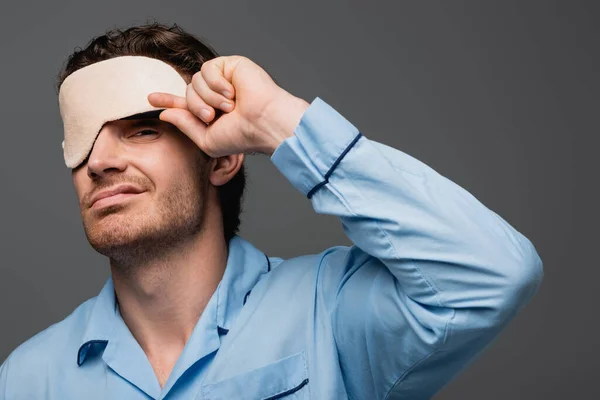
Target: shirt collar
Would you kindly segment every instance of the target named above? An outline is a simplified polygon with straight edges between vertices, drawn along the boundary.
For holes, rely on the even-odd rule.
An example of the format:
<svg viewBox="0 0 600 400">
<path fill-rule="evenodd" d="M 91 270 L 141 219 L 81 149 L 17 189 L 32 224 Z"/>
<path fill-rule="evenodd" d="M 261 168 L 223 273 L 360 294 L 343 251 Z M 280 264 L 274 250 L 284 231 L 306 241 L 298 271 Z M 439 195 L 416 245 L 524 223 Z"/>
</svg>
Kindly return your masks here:
<svg viewBox="0 0 600 400">
<path fill-rule="evenodd" d="M 263 275 L 270 271 L 271 263 L 268 257 L 248 241 L 236 235 L 230 240 L 227 264 L 221 281 L 212 296 L 217 298 L 211 299 L 203 313 L 208 313 L 214 321 L 211 325 L 217 334 L 226 334 L 233 324 L 255 284 L 260 280 Z M 84 332 L 78 347 L 77 360 L 79 366 L 85 362 L 90 346 L 97 343 L 105 345 L 112 339 L 116 339 L 118 334 L 114 328 L 119 324 L 124 324 L 118 312 L 112 277 L 109 277 L 96 299 L 84 329 Z M 211 304 L 214 308 L 216 303 L 216 310 L 210 310 Z"/>
<path fill-rule="evenodd" d="M 270 271 L 271 264 L 269 258 L 261 251 L 256 248 L 249 242 L 238 236 L 234 236 L 230 243 L 229 255 L 227 265 L 222 279 L 216 291 L 217 299 L 217 310 L 216 315 L 218 327 L 225 330 L 229 330 L 247 299 L 251 290 L 264 274 Z"/>
</svg>

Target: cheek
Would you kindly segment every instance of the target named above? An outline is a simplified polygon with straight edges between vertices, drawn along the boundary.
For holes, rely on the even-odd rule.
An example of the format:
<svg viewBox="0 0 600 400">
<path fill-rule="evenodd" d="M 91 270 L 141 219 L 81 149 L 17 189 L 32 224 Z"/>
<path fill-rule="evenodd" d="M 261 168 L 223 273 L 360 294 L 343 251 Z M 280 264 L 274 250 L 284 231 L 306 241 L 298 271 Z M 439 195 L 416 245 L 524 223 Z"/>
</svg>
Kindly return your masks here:
<svg viewBox="0 0 600 400">
<path fill-rule="evenodd" d="M 84 195 L 89 191 L 89 179 L 86 173 L 81 169 L 72 173 L 72 179 L 74 188 L 76 193 L 79 200 L 81 200 Z"/>
<path fill-rule="evenodd" d="M 196 171 L 190 163 L 186 163 L 184 159 L 171 158 L 162 159 L 161 161 L 153 161 L 151 167 L 151 172 L 150 167 L 145 171 L 148 178 L 154 182 L 157 192 L 170 192 L 180 190 L 185 190 L 194 182 Z"/>
</svg>

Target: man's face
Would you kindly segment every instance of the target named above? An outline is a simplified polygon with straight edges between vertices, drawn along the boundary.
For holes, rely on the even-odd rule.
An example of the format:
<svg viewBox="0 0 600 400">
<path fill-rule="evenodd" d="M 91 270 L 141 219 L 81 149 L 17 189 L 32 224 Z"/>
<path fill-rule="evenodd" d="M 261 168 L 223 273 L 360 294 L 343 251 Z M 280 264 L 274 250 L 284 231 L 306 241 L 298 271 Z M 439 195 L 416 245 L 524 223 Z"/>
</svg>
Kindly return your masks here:
<svg viewBox="0 0 600 400">
<path fill-rule="evenodd" d="M 104 125 L 97 138 L 87 160 L 72 171 L 73 180 L 79 201 L 84 230 L 91 245 L 98 252 L 116 260 L 124 262 L 135 260 L 140 261 L 140 257 L 157 255 L 198 232 L 202 229 L 208 182 L 208 171 L 210 164 L 207 158 L 191 140 L 172 125 L 156 118 L 112 121 Z M 98 193 L 114 189 L 123 185 L 130 185 L 141 193 L 116 195 L 93 203 L 93 199 Z"/>
</svg>

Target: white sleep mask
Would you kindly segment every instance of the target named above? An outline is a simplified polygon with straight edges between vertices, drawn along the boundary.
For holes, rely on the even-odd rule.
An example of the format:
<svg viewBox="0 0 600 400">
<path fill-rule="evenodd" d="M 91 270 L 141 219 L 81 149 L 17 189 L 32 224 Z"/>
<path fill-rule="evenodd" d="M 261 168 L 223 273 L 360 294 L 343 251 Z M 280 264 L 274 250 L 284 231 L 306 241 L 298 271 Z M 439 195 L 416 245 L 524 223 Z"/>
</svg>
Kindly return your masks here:
<svg viewBox="0 0 600 400">
<path fill-rule="evenodd" d="M 65 163 L 68 168 L 75 168 L 87 158 L 100 131 L 105 123 L 138 114 L 165 109 L 154 107 L 148 102 L 147 97 L 151 92 L 164 92 L 185 97 L 187 84 L 183 77 L 170 65 L 158 59 L 142 56 L 121 56 L 95 63 L 75 71 L 64 80 L 59 90 L 59 106 L 64 128 L 64 140 L 62 144 Z"/>
</svg>

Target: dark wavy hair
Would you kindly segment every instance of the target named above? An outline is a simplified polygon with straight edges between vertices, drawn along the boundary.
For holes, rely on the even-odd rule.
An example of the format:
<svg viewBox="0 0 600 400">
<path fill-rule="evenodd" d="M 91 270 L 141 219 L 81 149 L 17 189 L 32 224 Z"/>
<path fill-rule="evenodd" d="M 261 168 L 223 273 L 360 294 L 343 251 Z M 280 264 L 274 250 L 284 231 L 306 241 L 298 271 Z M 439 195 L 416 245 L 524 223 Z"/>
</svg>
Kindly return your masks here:
<svg viewBox="0 0 600 400">
<path fill-rule="evenodd" d="M 177 70 L 187 83 L 190 83 L 193 75 L 200 70 L 204 62 L 219 56 L 213 48 L 201 39 L 185 31 L 175 24 L 170 27 L 156 22 L 151 22 L 143 25 L 135 26 L 124 30 L 116 29 L 107 30 L 105 34 L 92 39 L 83 50 L 79 47 L 69 56 L 59 74 L 56 88 L 58 93 L 63 82 L 72 73 L 82 68 L 101 61 L 121 56 L 145 56 L 154 58 L 164 61 Z M 219 199 L 223 217 L 224 234 L 226 243 L 238 232 L 240 223 L 240 215 L 242 211 L 242 201 L 246 184 L 246 173 L 243 163 L 237 174 L 227 183 L 218 187 Z"/>
</svg>

